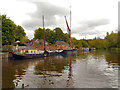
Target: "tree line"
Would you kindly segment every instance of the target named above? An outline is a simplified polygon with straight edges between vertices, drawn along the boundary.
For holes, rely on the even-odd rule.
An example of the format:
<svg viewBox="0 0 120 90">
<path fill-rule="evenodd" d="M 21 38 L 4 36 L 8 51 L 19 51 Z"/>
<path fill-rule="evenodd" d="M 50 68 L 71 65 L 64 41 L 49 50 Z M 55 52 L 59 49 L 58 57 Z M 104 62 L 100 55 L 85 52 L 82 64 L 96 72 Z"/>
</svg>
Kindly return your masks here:
<svg viewBox="0 0 120 90">
<path fill-rule="evenodd" d="M 71 40 L 72 47 L 78 48 L 85 47 L 94 47 L 98 49 L 105 49 L 114 48 L 118 48 L 119 46 L 118 33 L 114 33 L 113 30 L 110 34 L 107 32 L 105 37 L 106 38 L 102 39 L 98 37 L 99 38 L 89 39 L 83 39 L 77 40 L 76 38 L 72 37 Z M 69 43 L 69 35 L 67 33 L 63 33 L 63 30 L 62 32 L 61 28 L 58 27 L 52 30 L 48 29 L 45 29 L 45 39 L 48 43 L 49 41 L 49 44 L 55 44 L 56 41 L 64 41 L 68 43 Z M 43 39 L 43 29 L 41 28 L 39 28 L 35 30 L 34 39 Z"/>
<path fill-rule="evenodd" d="M 2 17 L 2 45 L 14 45 L 18 44 L 15 42 L 20 41 L 19 44 L 20 45 L 26 45 L 30 43 L 30 41 L 26 35 L 25 30 L 21 27 L 23 26 L 17 25 L 9 18 L 5 16 L 7 15 L 3 15 L 1 16 L 0 17 Z M 108 33 L 107 31 L 105 38 L 103 39 L 99 38 L 89 39 L 83 39 L 77 40 L 76 38 L 72 37 L 71 40 L 72 47 L 80 48 L 83 47 L 94 47 L 98 49 L 102 49 L 115 48 L 120 48 L 120 41 L 118 39 L 120 36 L 120 32 L 114 33 L 115 32 Z M 56 41 L 63 41 L 69 43 L 69 35 L 67 33 L 63 33 L 62 29 L 58 27 L 56 27 L 56 28 L 52 30 L 48 28 L 46 29 L 45 30 L 45 39 L 50 45 L 55 44 Z M 35 30 L 34 37 L 33 39 L 43 39 L 43 29 L 41 28 L 39 28 Z"/>
<path fill-rule="evenodd" d="M 108 31 L 104 39 L 98 38 L 100 37 L 92 39 L 89 39 L 85 40 L 87 39 L 76 40 L 74 37 L 74 40 L 73 40 L 75 44 L 76 48 L 83 47 L 95 47 L 97 49 L 103 49 L 116 48 L 120 48 L 119 38 L 118 37 L 119 35 L 117 34 L 120 34 L 120 32 L 116 33 L 115 33 L 112 31 L 109 35 Z"/>
</svg>

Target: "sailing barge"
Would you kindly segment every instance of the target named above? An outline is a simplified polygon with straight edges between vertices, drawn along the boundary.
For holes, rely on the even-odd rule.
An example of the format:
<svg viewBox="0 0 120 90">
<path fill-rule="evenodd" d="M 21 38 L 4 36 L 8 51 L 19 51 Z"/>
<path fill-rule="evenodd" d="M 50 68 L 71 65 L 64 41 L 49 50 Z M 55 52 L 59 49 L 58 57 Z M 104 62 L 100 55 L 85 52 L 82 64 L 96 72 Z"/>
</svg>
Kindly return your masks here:
<svg viewBox="0 0 120 90">
<path fill-rule="evenodd" d="M 59 54 L 77 54 L 77 49 L 73 48 L 71 48 L 71 9 L 70 12 L 70 28 L 67 21 L 66 17 L 65 15 L 65 19 L 68 30 L 69 37 L 69 41 L 70 49 L 63 50 L 62 52 L 59 52 Z"/>
<path fill-rule="evenodd" d="M 77 49 L 73 48 L 71 48 L 71 10 L 70 13 L 70 28 L 67 21 L 66 16 L 65 17 L 66 24 L 68 29 L 69 37 L 69 42 L 70 48 L 68 49 L 62 49 L 55 51 L 57 50 L 51 51 L 47 51 L 45 47 L 46 47 L 45 41 L 45 37 L 44 22 L 44 15 L 43 18 L 43 32 L 44 46 L 44 51 L 42 52 L 40 52 L 36 50 L 31 50 L 33 51 L 29 50 L 24 50 L 22 51 L 21 49 L 21 53 L 17 53 L 9 52 L 9 59 L 27 59 L 38 58 L 46 56 L 54 55 L 59 54 L 69 54 L 69 55 L 73 54 L 77 54 Z"/>
<path fill-rule="evenodd" d="M 21 50 L 20 52 L 12 53 L 14 52 L 9 52 L 9 59 L 27 59 L 38 58 L 51 55 L 54 55 L 53 52 L 44 51 L 46 52 L 42 51 L 32 50 Z"/>
<path fill-rule="evenodd" d="M 54 55 L 56 53 L 52 51 L 51 53 L 51 51 L 47 51 L 46 48 L 45 40 L 45 36 L 44 23 L 44 15 L 43 17 L 43 32 L 44 46 L 44 51 L 36 50 L 21 50 L 20 52 L 12 53 L 14 52 L 9 52 L 9 57 L 7 58 L 12 59 L 30 59 L 35 58 L 44 57 L 45 55 L 45 57 L 50 55 Z"/>
</svg>

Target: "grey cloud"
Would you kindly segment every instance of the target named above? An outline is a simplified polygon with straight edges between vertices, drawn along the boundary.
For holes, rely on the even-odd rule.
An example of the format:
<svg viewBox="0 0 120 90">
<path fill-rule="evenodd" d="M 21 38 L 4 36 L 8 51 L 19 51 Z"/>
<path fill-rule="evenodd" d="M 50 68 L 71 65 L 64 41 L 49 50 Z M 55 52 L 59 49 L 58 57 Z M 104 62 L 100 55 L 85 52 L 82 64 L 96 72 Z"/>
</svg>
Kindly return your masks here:
<svg viewBox="0 0 120 90">
<path fill-rule="evenodd" d="M 105 25 L 109 24 L 110 20 L 109 22 L 109 19 L 100 19 L 98 20 L 91 20 L 83 22 L 83 24 L 85 24 L 89 27 L 95 27 L 103 25 Z"/>
<path fill-rule="evenodd" d="M 46 2 L 43 2 L 40 0 L 42 2 L 35 2 L 36 0 L 33 3 L 33 0 L 30 0 L 30 2 L 35 4 L 37 8 L 37 10 L 33 13 L 28 13 L 28 14 L 31 18 L 31 20 L 26 21 L 25 20 L 22 24 L 23 27 L 28 30 L 34 30 L 39 27 L 42 27 L 43 23 L 42 22 L 42 15 L 46 16 L 45 17 L 45 27 L 53 26 L 51 27 L 55 28 L 56 26 L 60 26 L 61 27 L 63 31 L 67 31 L 67 29 L 64 17 L 66 15 L 69 20 L 69 9 L 67 8 L 62 7 L 54 5 L 54 4 Z M 96 27 L 103 25 L 105 25 L 109 24 L 110 21 L 107 19 L 102 18 L 102 19 L 93 20 L 89 20 L 80 22 L 78 22 L 78 26 L 76 27 L 72 27 L 72 34 L 79 34 L 81 36 L 92 35 L 90 36 L 94 35 L 96 36 L 100 34 L 101 32 L 101 31 L 96 29 Z M 59 16 L 60 19 L 58 20 L 57 21 L 55 16 L 57 16 L 55 15 Z M 29 3 L 29 0 L 25 0 L 28 1 Z"/>
<path fill-rule="evenodd" d="M 31 18 L 31 20 L 27 21 L 26 21 L 23 23 L 21 24 L 27 29 L 33 29 L 33 30 L 38 27 L 42 26 L 43 22 L 42 24 L 42 17 L 44 14 L 45 18 L 45 26 L 54 26 L 54 27 L 58 25 L 60 23 L 58 22 L 62 22 L 65 23 L 64 18 L 65 15 L 69 15 L 69 12 L 66 8 L 57 6 L 50 3 L 44 2 L 33 2 L 36 6 L 37 7 L 37 11 L 36 11 L 33 13 L 28 13 L 28 14 Z M 55 18 L 56 15 L 60 17 L 60 21 L 57 21 L 56 20 L 56 16 Z"/>
<path fill-rule="evenodd" d="M 106 25 L 109 24 L 110 21 L 107 19 L 101 19 L 97 20 L 91 20 L 80 22 L 79 21 L 79 26 L 73 29 L 75 30 L 71 32 L 74 33 L 76 33 L 83 36 L 88 35 L 99 35 L 101 33 L 100 30 L 98 30 L 95 28 L 102 25 Z"/>
</svg>

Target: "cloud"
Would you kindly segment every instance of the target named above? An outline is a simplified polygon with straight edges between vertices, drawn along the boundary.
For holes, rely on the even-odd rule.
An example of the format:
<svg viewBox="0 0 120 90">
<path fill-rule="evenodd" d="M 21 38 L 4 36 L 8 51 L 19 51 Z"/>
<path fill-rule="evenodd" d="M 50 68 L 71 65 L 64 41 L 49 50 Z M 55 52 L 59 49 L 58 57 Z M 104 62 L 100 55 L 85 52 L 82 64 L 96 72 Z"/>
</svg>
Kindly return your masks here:
<svg viewBox="0 0 120 90">
<path fill-rule="evenodd" d="M 80 36 L 84 36 L 88 35 L 92 37 L 99 35 L 99 36 L 104 35 L 105 35 L 106 32 L 110 32 L 114 30 L 119 26 L 120 28 L 120 23 L 117 22 L 120 18 L 118 18 L 119 14 L 118 10 L 120 7 L 120 2 L 118 5 L 118 1 L 120 0 L 83 0 L 2 0 L 2 2 L 0 4 L 1 11 L 0 12 L 1 14 L 5 14 L 18 25 L 21 25 L 25 30 L 25 31 L 31 40 L 32 37 L 34 37 L 34 30 L 38 28 L 38 27 L 42 27 L 42 15 L 46 16 L 45 17 L 45 28 L 55 29 L 53 28 L 58 27 L 59 27 L 64 31 L 62 32 L 67 32 L 67 28 L 64 17 L 66 15 L 69 23 L 69 7 L 71 4 L 72 16 L 72 36 L 74 33 L 75 37 L 77 33 L 78 38 Z"/>
<path fill-rule="evenodd" d="M 32 2 L 36 5 L 37 9 L 34 13 L 28 13 L 28 14 L 31 18 L 32 19 L 23 22 L 22 25 L 23 27 L 24 25 L 24 28 L 33 30 L 39 27 L 42 27 L 43 23 L 42 18 L 43 14 L 45 18 L 45 26 L 48 27 L 52 27 L 50 26 L 54 27 L 59 26 L 62 22 L 63 24 L 65 23 L 64 18 L 65 14 L 66 16 L 69 15 L 69 12 L 66 8 L 58 6 L 54 4 L 47 2 Z"/>
<path fill-rule="evenodd" d="M 80 22 L 78 22 L 77 27 L 73 29 L 75 30 L 71 32 L 74 34 L 78 34 L 83 36 L 88 35 L 97 35 L 101 33 L 101 29 L 100 31 L 97 27 L 102 27 L 100 26 L 104 27 L 104 26 L 109 24 L 110 23 L 109 19 L 99 19 L 95 20 L 88 20 Z"/>
<path fill-rule="evenodd" d="M 108 23 L 110 22 L 109 19 L 99 19 L 97 20 L 90 20 L 83 22 L 81 22 L 91 28 L 97 27 L 98 26 L 110 24 Z"/>
</svg>

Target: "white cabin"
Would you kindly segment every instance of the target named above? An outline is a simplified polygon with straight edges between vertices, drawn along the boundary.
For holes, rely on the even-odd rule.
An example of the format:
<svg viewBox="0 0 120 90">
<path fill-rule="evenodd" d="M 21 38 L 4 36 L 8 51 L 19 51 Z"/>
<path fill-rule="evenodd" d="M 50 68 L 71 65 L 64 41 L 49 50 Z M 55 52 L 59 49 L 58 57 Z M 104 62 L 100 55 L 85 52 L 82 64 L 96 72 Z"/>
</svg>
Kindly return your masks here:
<svg viewBox="0 0 120 90">
<path fill-rule="evenodd" d="M 24 50 L 26 49 L 20 51 L 21 54 L 43 54 L 44 52 L 45 51 L 37 50 L 32 49 L 34 50 Z"/>
</svg>

